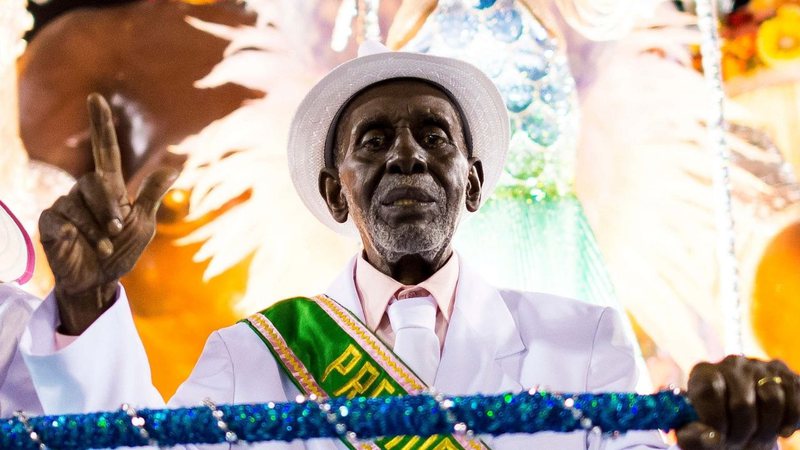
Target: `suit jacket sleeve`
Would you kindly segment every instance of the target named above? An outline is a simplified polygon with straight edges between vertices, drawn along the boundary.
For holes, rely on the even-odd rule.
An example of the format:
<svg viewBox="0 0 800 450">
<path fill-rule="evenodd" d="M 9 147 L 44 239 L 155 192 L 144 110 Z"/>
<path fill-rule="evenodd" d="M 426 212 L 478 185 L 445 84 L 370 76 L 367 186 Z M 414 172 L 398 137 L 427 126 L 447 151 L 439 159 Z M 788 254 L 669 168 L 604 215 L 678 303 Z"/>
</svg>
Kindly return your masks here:
<svg viewBox="0 0 800 450">
<path fill-rule="evenodd" d="M 53 294 L 49 295 L 33 315 L 23 335 L 20 347 L 45 414 L 57 414 L 88 412 L 118 409 L 123 402 L 140 407 L 163 407 L 165 402 L 152 384 L 150 366 L 140 338 L 134 325 L 126 294 L 120 286 L 116 302 L 81 335 L 66 347 L 59 349 L 55 347 L 55 331 L 58 325 L 57 307 Z M 188 379 L 182 384 L 170 402 L 170 406 L 196 406 L 207 397 L 218 403 L 233 403 L 233 369 L 226 345 L 216 331 L 209 338 L 195 368 Z"/>
<path fill-rule="evenodd" d="M 198 361 L 189 377 L 183 382 L 169 402 L 170 407 L 197 406 L 205 399 L 209 399 L 218 404 L 227 404 L 234 403 L 233 393 L 234 375 L 232 360 L 227 345 L 218 332 L 214 332 L 209 337 Z"/>
<path fill-rule="evenodd" d="M 55 331 L 59 323 L 56 301 L 52 292 L 33 313 L 20 341 L 20 349 L 45 414 L 63 414 L 115 410 L 124 402 L 139 407 L 160 407 L 164 405 L 162 397 L 152 384 L 150 369 L 145 351 L 134 324 L 125 292 L 120 285 L 116 302 L 82 334 L 65 348 L 57 349 L 55 343 Z"/>
<path fill-rule="evenodd" d="M 629 337 L 619 314 L 611 308 L 606 308 L 599 319 L 594 339 L 589 370 L 588 369 L 586 391 L 591 392 L 636 392 L 642 370 L 639 366 L 634 345 Z M 653 449 L 663 449 L 668 448 L 658 431 L 642 431 L 638 432 L 630 432 L 615 438 L 602 436 L 591 432 L 587 433 L 587 448 L 592 450 Z M 670 450 L 679 450 L 676 446 Z"/>
<path fill-rule="evenodd" d="M 120 288 L 115 304 L 73 342 L 61 349 L 55 347 L 55 331 L 58 325 L 57 307 L 52 293 L 33 314 L 23 336 L 20 348 L 45 414 L 63 414 L 115 410 L 124 402 L 138 407 L 159 408 L 165 406 L 162 397 L 152 384 L 149 364 L 141 341 L 135 327 L 124 290 Z M 198 361 L 190 376 L 180 387 L 169 403 L 170 406 L 199 406 L 206 397 L 219 404 L 234 402 L 234 367 L 228 345 L 219 332 L 214 332 L 210 336 Z M 305 449 L 302 440 L 290 443 L 279 442 L 263 445 L 264 449 L 290 450 Z M 230 449 L 228 444 L 203 446 L 215 450 Z M 194 450 L 199 447 L 189 445 L 176 447 Z"/>
</svg>

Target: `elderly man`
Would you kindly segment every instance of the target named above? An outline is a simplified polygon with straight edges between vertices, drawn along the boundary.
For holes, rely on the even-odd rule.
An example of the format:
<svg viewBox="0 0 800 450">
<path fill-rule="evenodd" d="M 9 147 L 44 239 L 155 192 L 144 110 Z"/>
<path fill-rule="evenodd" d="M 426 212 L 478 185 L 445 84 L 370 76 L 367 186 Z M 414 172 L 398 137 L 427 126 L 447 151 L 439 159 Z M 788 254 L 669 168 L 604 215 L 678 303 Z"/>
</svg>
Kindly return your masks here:
<svg viewBox="0 0 800 450">
<path fill-rule="evenodd" d="M 542 385 L 557 391 L 632 391 L 638 378 L 633 349 L 622 330 L 619 315 L 612 310 L 548 295 L 496 290 L 451 249 L 451 239 L 464 213 L 477 211 L 499 177 L 508 141 L 508 123 L 503 101 L 490 80 L 471 64 L 451 59 L 408 53 L 373 52 L 341 65 L 318 83 L 298 108 L 290 133 L 289 162 L 295 188 L 317 219 L 342 232 L 358 231 L 364 247 L 322 296 L 285 300 L 235 325 L 212 334 L 194 370 L 171 401 L 172 405 L 194 405 L 206 397 L 220 403 L 286 401 L 301 393 L 322 395 L 395 395 L 431 387 L 446 394 L 495 393 Z M 119 277 L 129 270 L 152 235 L 156 206 L 173 176 L 167 171 L 154 172 L 131 204 L 125 192 L 110 113 L 101 97 L 90 97 L 96 172 L 80 180 L 74 190 L 42 215 L 40 226 L 46 251 L 57 280 L 55 291 L 33 316 L 21 346 L 44 411 L 51 413 L 116 408 L 122 401 L 156 406 L 163 401 L 149 382 L 149 366 L 135 331 Z M 698 365 L 689 381 L 689 395 L 702 419 L 679 430 L 679 443 L 683 449 L 722 448 L 772 449 L 778 433 L 789 434 L 799 419 L 797 377 L 780 362 L 765 363 L 734 356 L 718 364 Z M 615 438 L 577 432 L 568 434 L 513 435 L 468 441 L 461 436 L 378 439 L 371 448 L 500 448 L 504 449 L 663 448 L 658 433 L 638 432 Z M 269 444 L 270 448 L 337 448 L 348 443 L 318 440 Z"/>
</svg>

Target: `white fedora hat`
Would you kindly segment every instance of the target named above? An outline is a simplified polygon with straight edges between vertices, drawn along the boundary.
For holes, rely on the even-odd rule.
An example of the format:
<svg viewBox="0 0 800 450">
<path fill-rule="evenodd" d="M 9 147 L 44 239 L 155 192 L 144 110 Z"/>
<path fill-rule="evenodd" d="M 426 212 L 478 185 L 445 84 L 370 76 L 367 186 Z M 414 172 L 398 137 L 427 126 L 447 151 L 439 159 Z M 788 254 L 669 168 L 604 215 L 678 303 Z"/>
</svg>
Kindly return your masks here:
<svg viewBox="0 0 800 450">
<path fill-rule="evenodd" d="M 318 189 L 319 172 L 325 167 L 325 153 L 328 140 L 332 135 L 332 128 L 342 109 L 354 95 L 371 85 L 386 80 L 400 78 L 415 78 L 425 80 L 442 88 L 456 103 L 461 112 L 473 156 L 481 159 L 484 173 L 483 201 L 490 195 L 502 171 L 509 143 L 510 125 L 504 101 L 492 81 L 478 68 L 466 62 L 455 59 L 408 52 L 392 52 L 376 42 L 366 42 L 359 50 L 359 57 L 339 65 L 318 82 L 309 92 L 298 107 L 291 124 L 288 142 L 288 160 L 291 177 L 300 198 L 316 218 L 333 230 L 343 234 L 352 234 L 356 231 L 350 219 L 342 225 L 333 219 Z"/>
<path fill-rule="evenodd" d="M 34 266 L 34 251 L 31 239 L 19 221 L 5 204 L 0 200 L 0 283 L 15 282 L 23 284 L 32 278 Z"/>
</svg>

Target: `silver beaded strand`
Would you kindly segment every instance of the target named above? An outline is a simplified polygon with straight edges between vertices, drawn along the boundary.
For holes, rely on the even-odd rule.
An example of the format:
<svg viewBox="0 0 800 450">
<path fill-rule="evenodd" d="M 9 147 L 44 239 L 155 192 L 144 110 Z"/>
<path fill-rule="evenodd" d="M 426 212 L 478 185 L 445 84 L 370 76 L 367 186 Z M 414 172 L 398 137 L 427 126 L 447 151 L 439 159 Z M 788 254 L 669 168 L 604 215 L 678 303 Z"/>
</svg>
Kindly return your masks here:
<svg viewBox="0 0 800 450">
<path fill-rule="evenodd" d="M 457 418 L 451 409 L 455 404 L 452 399 L 447 398 L 444 394 L 429 390 L 428 392 L 438 404 L 440 409 L 445 412 L 445 418 L 449 425 L 452 427 L 453 433 L 456 437 L 462 437 L 468 440 L 472 440 L 475 436 L 474 432 L 468 428 L 467 424 L 463 422 L 457 422 Z"/>
<path fill-rule="evenodd" d="M 707 123 L 711 149 L 716 157 L 713 173 L 718 234 L 718 243 L 720 290 L 724 319 L 725 351 L 730 354 L 741 354 L 743 350 L 741 301 L 740 302 L 738 263 L 735 250 L 734 220 L 732 210 L 731 187 L 729 170 L 730 150 L 727 144 L 724 110 L 725 96 L 722 79 L 720 44 L 714 0 L 697 0 L 696 7 L 699 28 L 702 35 L 701 49 L 704 77 L 711 97 L 707 113 Z"/>
<path fill-rule="evenodd" d="M 210 398 L 205 398 L 202 403 L 211 411 L 212 417 L 216 420 L 216 424 L 219 429 L 224 432 L 226 442 L 233 444 L 237 443 L 239 439 L 237 434 L 229 429 L 227 422 L 224 419 L 224 414 L 222 410 L 218 409 L 215 403 Z"/>
<path fill-rule="evenodd" d="M 145 419 L 138 415 L 138 411 L 130 405 L 126 403 L 121 405 L 121 410 L 126 413 L 129 417 L 132 425 L 137 430 L 139 434 L 143 439 L 147 440 L 150 446 L 156 446 L 158 445 L 156 441 L 150 437 L 149 432 L 145 428 Z"/>
<path fill-rule="evenodd" d="M 337 434 L 348 441 L 354 447 L 359 448 L 360 443 L 357 434 L 353 431 L 348 430 L 346 424 L 339 419 L 342 417 L 347 417 L 349 413 L 349 409 L 343 405 L 336 409 L 332 408 L 330 404 L 325 401 L 318 401 L 318 398 L 312 393 L 308 398 L 309 401 L 314 402 L 325 416 L 326 420 L 333 426 Z M 299 400 L 302 396 L 298 396 Z"/>
<path fill-rule="evenodd" d="M 39 435 L 33 428 L 30 424 L 26 415 L 23 411 L 19 410 L 14 413 L 15 418 L 21 423 L 28 434 L 29 438 L 34 444 L 38 446 L 39 450 L 46 450 L 47 448 L 45 444 L 41 440 Z"/>
</svg>

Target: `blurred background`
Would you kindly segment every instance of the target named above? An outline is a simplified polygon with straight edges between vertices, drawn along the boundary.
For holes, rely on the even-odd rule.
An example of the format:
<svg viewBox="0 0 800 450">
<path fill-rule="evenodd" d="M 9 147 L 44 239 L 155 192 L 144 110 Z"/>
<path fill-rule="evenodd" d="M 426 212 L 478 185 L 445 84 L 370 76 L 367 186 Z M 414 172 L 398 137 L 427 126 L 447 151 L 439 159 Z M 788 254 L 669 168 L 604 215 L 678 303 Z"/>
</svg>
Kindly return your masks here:
<svg viewBox="0 0 800 450">
<path fill-rule="evenodd" d="M 716 35 L 701 27 L 709 2 L 561 0 L 103 0 L 0 1 L 0 198 L 19 214 L 33 236 L 40 211 L 69 189 L 76 178 L 93 169 L 85 100 L 90 91 L 103 93 L 113 108 L 129 190 L 133 196 L 144 176 L 162 164 L 182 171 L 160 208 L 157 236 L 131 274 L 123 280 L 160 389 L 168 398 L 190 371 L 209 333 L 283 298 L 321 293 L 359 245 L 317 223 L 296 197 L 286 169 L 285 143 L 292 111 L 315 81 L 337 64 L 354 57 L 359 42 L 375 38 L 394 48 L 463 58 L 479 66 L 497 83 L 511 117 L 512 140 L 509 158 L 497 190 L 481 211 L 462 225 L 455 244 L 463 257 L 499 286 L 556 293 L 625 309 L 650 376 L 642 390 L 684 383 L 689 368 L 701 359 L 717 360 L 733 348 L 757 357 L 780 358 L 800 371 L 800 350 L 792 345 L 800 338 L 800 127 L 800 0 L 721 1 L 714 3 Z M 26 288 L 43 297 L 52 286 L 52 277 L 40 249 L 36 276 Z M 701 47 L 718 49 L 721 72 L 721 85 L 703 62 Z M 713 106 L 724 97 L 726 123 L 713 122 Z"/>
</svg>

